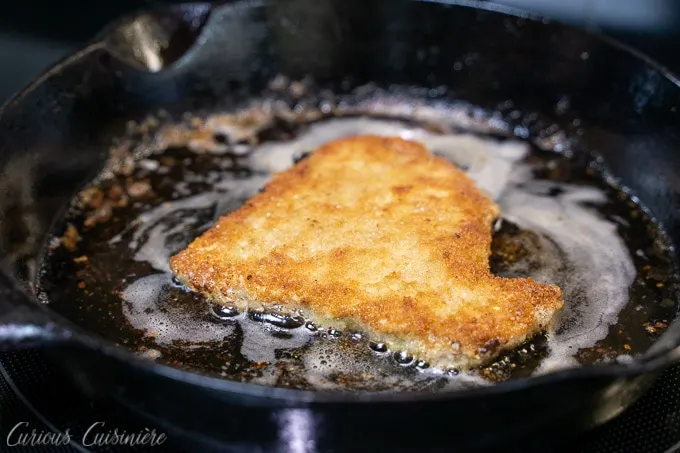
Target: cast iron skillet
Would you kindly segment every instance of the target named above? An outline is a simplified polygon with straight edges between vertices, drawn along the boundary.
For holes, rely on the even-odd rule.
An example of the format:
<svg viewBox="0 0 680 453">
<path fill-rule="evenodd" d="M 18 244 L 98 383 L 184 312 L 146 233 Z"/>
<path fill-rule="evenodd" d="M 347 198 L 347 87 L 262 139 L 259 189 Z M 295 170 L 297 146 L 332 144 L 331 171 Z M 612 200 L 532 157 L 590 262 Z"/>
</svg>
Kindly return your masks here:
<svg viewBox="0 0 680 453">
<path fill-rule="evenodd" d="M 36 302 L 29 285 L 50 224 L 86 180 L 99 172 L 112 139 L 124 135 L 125 124 L 162 108 L 177 119 L 185 112 L 208 112 L 237 105 L 260 92 L 273 77 L 283 73 L 294 79 L 307 77 L 338 94 L 370 82 L 386 87 L 393 84 L 451 88 L 449 95 L 498 114 L 510 125 L 535 134 L 554 123 L 582 149 L 602 156 L 608 173 L 617 176 L 619 184 L 632 190 L 675 242 L 680 234 L 680 175 L 679 90 L 674 79 L 649 61 L 605 40 L 513 11 L 492 11 L 490 7 L 398 0 L 370 1 L 298 0 L 282 2 L 229 2 L 222 4 L 187 4 L 138 14 L 114 24 L 91 44 L 56 65 L 5 106 L 0 116 L 0 169 L 2 173 L 2 272 L 0 276 L 0 344 L 4 349 L 46 347 L 87 393 L 115 398 L 170 430 L 171 436 L 189 438 L 198 448 L 255 451 L 437 451 L 502 446 L 531 439 L 549 449 L 560 437 L 599 424 L 617 415 L 645 390 L 655 375 L 680 355 L 680 326 L 676 321 L 645 355 L 629 364 L 588 366 L 468 391 L 444 394 L 350 394 L 316 393 L 255 386 L 202 376 L 144 360 L 63 318 Z M 437 45 L 440 52 L 423 59 L 423 51 Z"/>
</svg>

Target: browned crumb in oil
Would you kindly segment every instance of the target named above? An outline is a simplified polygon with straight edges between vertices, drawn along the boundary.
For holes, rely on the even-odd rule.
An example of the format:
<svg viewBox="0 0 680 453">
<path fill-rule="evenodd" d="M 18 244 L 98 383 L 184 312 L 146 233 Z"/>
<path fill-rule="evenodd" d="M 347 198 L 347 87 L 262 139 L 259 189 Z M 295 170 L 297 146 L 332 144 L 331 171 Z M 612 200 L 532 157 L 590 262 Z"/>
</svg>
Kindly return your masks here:
<svg viewBox="0 0 680 453">
<path fill-rule="evenodd" d="M 111 219 L 114 208 L 119 208 L 126 207 L 129 202 L 129 198 L 128 194 L 121 184 L 116 180 L 109 180 L 98 187 L 92 187 L 81 192 L 78 202 L 78 206 L 85 214 L 84 227 L 90 228 L 99 223 L 106 223 Z"/>
<path fill-rule="evenodd" d="M 652 321 L 643 323 L 642 325 L 647 333 L 652 334 L 658 334 L 662 332 L 660 332 L 668 327 L 667 320 L 657 321 L 656 322 Z"/>
<path fill-rule="evenodd" d="M 492 270 L 497 273 L 500 269 L 508 267 L 518 262 L 531 258 L 530 250 L 538 250 L 541 248 L 538 236 L 529 231 L 521 230 L 514 225 L 506 221 L 502 221 L 500 230 L 495 233 L 492 240 L 490 263 Z"/>
<path fill-rule="evenodd" d="M 220 135 L 226 137 L 230 143 L 247 143 L 253 145 L 257 144 L 260 131 L 271 125 L 275 117 L 267 106 L 263 105 L 258 108 L 253 108 L 235 113 L 212 115 L 206 119 L 192 118 L 184 125 L 169 125 L 160 129 L 157 138 L 157 146 L 163 149 L 178 147 L 187 147 L 197 153 L 210 153 L 223 152 L 225 144 L 217 141 L 215 136 Z"/>
<path fill-rule="evenodd" d="M 152 189 L 151 185 L 148 180 L 142 180 L 136 181 L 131 179 L 127 181 L 126 186 L 127 194 L 132 198 L 141 198 L 152 194 Z"/>
<path fill-rule="evenodd" d="M 79 232 L 74 225 L 68 224 L 62 237 L 60 242 L 67 251 L 74 252 L 77 248 L 77 243 L 80 238 Z"/>
<path fill-rule="evenodd" d="M 107 204 L 94 211 L 89 213 L 84 222 L 84 226 L 89 228 L 93 226 L 98 223 L 104 223 L 108 221 L 111 217 L 112 213 L 111 205 Z"/>
<path fill-rule="evenodd" d="M 486 379 L 492 382 L 497 382 L 502 380 L 502 379 L 499 375 L 494 369 L 490 367 L 485 367 L 487 368 L 482 368 L 480 371 L 481 376 Z"/>
<path fill-rule="evenodd" d="M 613 360 L 622 353 L 614 348 L 615 347 L 600 345 L 594 347 L 586 348 L 579 350 L 575 357 L 580 363 L 595 363 L 607 360 Z M 624 350 L 629 351 L 631 346 L 626 343 L 623 347 Z M 628 348 L 625 348 L 627 344 Z"/>
<path fill-rule="evenodd" d="M 91 209 L 99 209 L 103 205 L 104 201 L 104 192 L 100 188 L 95 186 L 87 188 L 80 193 L 79 206 L 84 207 Z"/>
<path fill-rule="evenodd" d="M 190 149 L 195 150 L 202 149 L 203 152 L 216 152 L 220 149 L 214 138 L 214 134 L 210 131 L 203 128 L 201 124 L 197 124 L 194 120 L 191 125 L 183 127 L 173 126 L 166 127 L 161 130 L 158 137 L 162 148 L 169 148 L 187 146 L 191 143 Z"/>
<path fill-rule="evenodd" d="M 519 261 L 528 256 L 528 250 L 521 242 L 517 240 L 517 237 L 508 235 L 498 235 L 495 240 L 496 251 L 495 255 L 499 260 L 505 264 L 511 264 Z M 531 236 L 531 233 L 526 233 L 527 237 Z"/>
<path fill-rule="evenodd" d="M 131 148 L 132 145 L 126 141 L 112 147 L 109 152 L 109 162 L 107 166 L 115 175 L 130 176 L 134 172 L 135 166 L 135 162 Z"/>
<path fill-rule="evenodd" d="M 122 186 L 118 183 L 114 183 L 108 188 L 106 196 L 106 200 L 114 207 L 123 207 L 127 206 L 128 202 L 128 198 L 126 193 Z"/>
</svg>

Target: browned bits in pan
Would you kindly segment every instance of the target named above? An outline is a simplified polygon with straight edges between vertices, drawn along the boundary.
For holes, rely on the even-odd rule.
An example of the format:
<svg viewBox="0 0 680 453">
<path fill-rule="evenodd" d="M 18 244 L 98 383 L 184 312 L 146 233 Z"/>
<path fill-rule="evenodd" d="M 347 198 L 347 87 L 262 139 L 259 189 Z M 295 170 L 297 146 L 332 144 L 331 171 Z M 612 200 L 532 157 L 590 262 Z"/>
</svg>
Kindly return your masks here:
<svg viewBox="0 0 680 453">
<path fill-rule="evenodd" d="M 91 227 L 98 223 L 103 222 L 107 222 L 111 217 L 111 204 L 105 204 L 100 208 L 93 212 L 85 219 L 84 224 L 85 227 Z"/>
<path fill-rule="evenodd" d="M 81 203 L 85 206 L 90 209 L 97 209 L 101 207 L 104 201 L 104 194 L 102 190 L 98 187 L 90 187 L 81 192 Z"/>
<path fill-rule="evenodd" d="M 129 180 L 127 186 L 127 192 L 130 197 L 135 198 L 140 198 L 144 197 L 148 195 L 152 192 L 152 188 L 150 184 L 147 180 L 139 181 Z"/>
<path fill-rule="evenodd" d="M 99 187 L 94 187 L 86 189 L 81 195 L 80 200 L 80 206 L 83 211 L 87 212 L 87 216 L 83 223 L 83 227 L 90 228 L 99 223 L 108 222 L 112 217 L 113 213 L 113 209 L 126 207 L 129 204 L 128 195 L 120 182 L 113 180 L 108 180 Z"/>
<path fill-rule="evenodd" d="M 667 328 L 668 326 L 667 322 L 663 321 L 653 321 L 649 322 L 646 322 L 641 325 L 645 328 L 646 332 L 650 334 L 656 334 L 661 333 L 658 331 L 660 331 Z"/>
<path fill-rule="evenodd" d="M 111 203 L 113 207 L 123 207 L 127 205 L 128 200 L 126 195 L 121 185 L 119 184 L 114 184 L 108 189 L 107 194 L 107 200 Z"/>
<path fill-rule="evenodd" d="M 74 225 L 69 224 L 66 229 L 64 234 L 61 240 L 61 244 L 69 251 L 72 252 L 77 249 L 77 243 L 80 237 L 78 231 Z"/>
</svg>

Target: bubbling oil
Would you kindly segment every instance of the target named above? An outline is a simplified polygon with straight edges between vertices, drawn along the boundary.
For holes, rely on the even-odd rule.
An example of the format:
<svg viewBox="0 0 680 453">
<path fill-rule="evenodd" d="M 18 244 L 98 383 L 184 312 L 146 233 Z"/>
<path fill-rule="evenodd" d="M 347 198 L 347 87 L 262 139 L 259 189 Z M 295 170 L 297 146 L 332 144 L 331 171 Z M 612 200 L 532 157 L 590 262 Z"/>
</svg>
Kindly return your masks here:
<svg viewBox="0 0 680 453">
<path fill-rule="evenodd" d="M 121 274 L 118 299 L 126 323 L 144 336 L 145 354 L 158 361 L 171 354 L 172 361 L 190 363 L 190 357 L 210 357 L 211 365 L 202 364 L 212 374 L 261 384 L 313 389 L 390 391 L 455 389 L 489 384 L 488 376 L 478 371 L 436 370 L 404 351 L 393 351 L 378 338 L 368 338 L 360 332 L 342 332 L 326 329 L 298 317 L 254 311 L 245 314 L 231 307 L 212 306 L 177 283 L 169 271 L 169 258 L 210 227 L 218 217 L 234 210 L 264 187 L 274 172 L 283 171 L 325 143 L 343 137 L 362 134 L 396 136 L 420 142 L 432 152 L 445 157 L 468 174 L 478 186 L 500 205 L 502 214 L 494 229 L 509 225 L 529 234 L 532 239 L 521 242 L 526 254 L 502 266 L 502 276 L 530 276 L 541 282 L 560 285 L 566 304 L 550 331 L 527 347 L 538 358 L 529 371 L 538 374 L 578 365 L 575 354 L 604 340 L 630 298 L 629 290 L 636 278 L 636 268 L 630 249 L 620 232 L 622 226 L 598 207 L 612 201 L 602 186 L 548 180 L 538 176 L 530 157 L 532 148 L 526 142 L 460 133 L 436 133 L 411 122 L 364 117 L 330 118 L 306 126 L 290 140 L 263 141 L 241 158 L 246 172 L 235 176 L 232 164 L 213 156 L 217 168 L 205 173 L 184 170 L 181 180 L 174 180 L 171 199 L 155 201 L 138 209 L 139 214 L 107 239 L 101 253 L 123 253 L 131 264 Z M 144 165 L 145 170 L 168 175 L 161 165 Z M 215 350 L 230 352 L 217 358 Z M 507 356 L 498 363 L 509 363 Z"/>
</svg>

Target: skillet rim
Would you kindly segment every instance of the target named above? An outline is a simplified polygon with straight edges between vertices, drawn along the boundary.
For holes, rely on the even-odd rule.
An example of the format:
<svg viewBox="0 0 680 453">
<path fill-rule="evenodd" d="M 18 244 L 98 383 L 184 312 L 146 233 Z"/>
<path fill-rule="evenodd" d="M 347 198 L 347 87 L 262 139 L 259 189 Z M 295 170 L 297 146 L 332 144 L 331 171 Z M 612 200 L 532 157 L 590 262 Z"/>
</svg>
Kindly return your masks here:
<svg viewBox="0 0 680 453">
<path fill-rule="evenodd" d="M 11 284 L 12 288 L 7 288 L 22 298 L 22 305 L 30 305 L 33 311 L 49 317 L 68 333 L 64 336 L 52 339 L 82 346 L 148 373 L 210 390 L 278 401 L 315 404 L 404 403 L 467 399 L 503 394 L 570 380 L 606 379 L 610 380 L 635 378 L 648 373 L 656 372 L 680 358 L 680 315 L 675 319 L 668 331 L 640 356 L 625 364 L 615 363 L 582 365 L 578 367 L 558 370 L 541 375 L 515 379 L 477 388 L 443 391 L 431 393 L 421 392 L 390 393 L 386 392 L 344 392 L 321 390 L 313 391 L 272 387 L 251 383 L 226 380 L 172 367 L 145 359 L 103 337 L 80 326 L 38 301 L 34 294 L 29 294 L 15 278 L 0 270 L 3 275 Z M 115 54 L 107 46 L 107 38 L 116 26 L 142 14 L 154 11 L 172 11 L 194 6 L 207 7 L 210 15 L 213 10 L 238 5 L 253 7 L 262 6 L 267 0 L 227 0 L 219 2 L 190 2 L 138 10 L 111 22 L 90 42 L 64 57 L 38 75 L 24 88 L 0 106 L 0 122 L 14 108 L 22 103 L 28 95 L 65 69 L 96 51 L 102 50 L 116 60 Z M 593 41 L 603 42 L 620 52 L 641 61 L 680 88 L 680 78 L 667 68 L 645 54 L 615 39 L 593 30 L 585 30 L 512 7 L 473 0 L 409 0 L 415 3 L 431 3 L 446 7 L 461 7 L 481 10 L 500 15 L 522 18 L 552 26 L 557 26 Z M 186 52 L 192 52 L 193 47 Z"/>
</svg>

